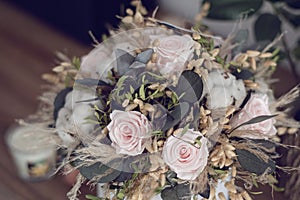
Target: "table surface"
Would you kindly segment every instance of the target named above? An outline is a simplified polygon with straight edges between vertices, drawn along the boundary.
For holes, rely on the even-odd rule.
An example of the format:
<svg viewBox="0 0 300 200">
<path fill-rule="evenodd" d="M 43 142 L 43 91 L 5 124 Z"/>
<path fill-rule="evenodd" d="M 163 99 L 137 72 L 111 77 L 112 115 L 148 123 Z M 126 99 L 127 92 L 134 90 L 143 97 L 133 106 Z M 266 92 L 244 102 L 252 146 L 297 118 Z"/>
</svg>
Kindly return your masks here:
<svg viewBox="0 0 300 200">
<path fill-rule="evenodd" d="M 14 121 L 14 119 L 23 118 L 36 111 L 38 103 L 37 96 L 43 92 L 41 86 L 44 82 L 41 78 L 41 73 L 51 72 L 51 68 L 55 65 L 55 52 L 58 51 L 66 52 L 70 56 L 74 55 L 79 56 L 86 54 L 92 47 L 82 45 L 50 27 L 37 19 L 25 13 L 25 12 L 6 2 L 0 0 L 0 95 L 0 150 L 1 154 L 0 159 L 0 200 L 66 200 L 66 193 L 72 188 L 64 180 L 62 176 L 58 175 L 48 181 L 31 183 L 21 180 L 16 174 L 16 168 L 8 151 L 4 139 L 5 132 Z M 94 193 L 94 191 L 89 192 L 85 187 L 84 192 Z"/>
<path fill-rule="evenodd" d="M 37 108 L 37 96 L 42 93 L 41 85 L 45 83 L 40 78 L 42 73 L 50 72 L 55 63 L 55 51 L 63 51 L 70 55 L 80 56 L 85 54 L 91 50 L 93 46 L 85 46 L 73 40 L 43 23 L 37 19 L 27 14 L 23 11 L 5 2 L 0 0 L 0 95 L 0 150 L 1 154 L 0 159 L 0 200 L 62 200 L 67 199 L 66 194 L 70 188 L 63 180 L 62 176 L 58 175 L 49 181 L 34 183 L 23 182 L 16 174 L 16 170 L 8 151 L 4 139 L 5 132 L 14 121 L 14 119 L 23 118 L 35 112 Z M 269 189 L 264 195 L 259 195 L 256 199 L 272 199 Z M 84 192 L 92 193 L 95 191 L 89 191 L 85 187 Z M 280 196 L 274 199 L 283 199 Z"/>
</svg>

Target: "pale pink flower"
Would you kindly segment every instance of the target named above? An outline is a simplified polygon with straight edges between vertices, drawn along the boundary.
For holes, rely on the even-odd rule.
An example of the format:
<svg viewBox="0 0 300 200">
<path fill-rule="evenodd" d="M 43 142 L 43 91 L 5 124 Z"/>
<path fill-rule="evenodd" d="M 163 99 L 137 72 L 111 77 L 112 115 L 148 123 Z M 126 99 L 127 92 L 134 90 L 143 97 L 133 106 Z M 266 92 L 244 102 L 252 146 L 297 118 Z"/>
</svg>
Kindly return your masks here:
<svg viewBox="0 0 300 200">
<path fill-rule="evenodd" d="M 109 136 L 112 142 L 112 146 L 116 149 L 117 154 L 124 154 L 134 156 L 140 154 L 144 151 L 145 145 L 147 141 L 151 140 L 151 136 L 152 128 L 151 124 L 146 117 L 142 113 L 135 111 L 126 111 L 114 110 L 110 115 L 111 121 L 107 127 L 109 131 Z"/>
<path fill-rule="evenodd" d="M 253 118 L 263 115 L 272 115 L 269 109 L 268 100 L 268 96 L 264 94 L 252 94 L 250 98 L 242 110 L 234 116 L 231 120 L 230 124 L 233 128 L 238 126 L 248 121 Z M 254 139 L 267 139 L 271 137 L 276 135 L 276 129 L 274 125 L 275 121 L 272 117 L 271 119 L 265 120 L 260 122 L 242 126 L 237 129 L 242 130 L 250 130 L 255 131 L 259 134 L 252 134 L 251 132 L 247 133 L 246 131 L 244 135 L 241 136 Z"/>
<path fill-rule="evenodd" d="M 177 35 L 173 35 L 169 36 L 165 36 L 158 39 L 160 44 L 156 47 L 154 49 L 157 54 L 157 66 L 161 74 L 165 75 L 170 74 L 175 74 L 173 73 L 179 74 L 184 70 L 186 62 L 192 56 L 193 50 L 194 41 L 193 40 L 190 36 L 186 35 L 181 36 Z"/>
<path fill-rule="evenodd" d="M 178 178 L 185 180 L 195 180 L 204 169 L 207 164 L 208 154 L 209 154 L 207 144 L 208 140 L 200 132 L 189 129 L 186 133 L 168 137 L 164 145 L 162 155 L 165 162 L 170 168 L 172 170 L 176 173 Z M 196 139 L 199 139 L 200 142 L 196 143 Z"/>
</svg>

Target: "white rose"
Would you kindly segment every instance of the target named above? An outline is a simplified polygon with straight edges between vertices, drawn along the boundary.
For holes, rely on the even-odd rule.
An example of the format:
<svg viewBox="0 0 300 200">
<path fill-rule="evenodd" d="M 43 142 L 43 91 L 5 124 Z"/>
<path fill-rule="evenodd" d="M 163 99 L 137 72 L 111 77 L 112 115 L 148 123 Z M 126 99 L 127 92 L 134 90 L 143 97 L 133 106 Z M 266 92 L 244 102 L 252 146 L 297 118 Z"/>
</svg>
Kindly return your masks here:
<svg viewBox="0 0 300 200">
<path fill-rule="evenodd" d="M 110 115 L 111 121 L 107 127 L 109 131 L 109 136 L 112 142 L 112 146 L 116 149 L 117 154 L 124 154 L 134 156 L 140 154 L 144 151 L 145 145 L 146 142 L 151 139 L 152 128 L 151 124 L 146 117 L 142 113 L 135 111 L 127 111 L 129 112 L 124 111 L 114 110 Z"/>
<path fill-rule="evenodd" d="M 225 108 L 232 104 L 235 99 L 235 107 L 239 107 L 245 98 L 246 96 L 246 90 L 244 84 L 242 80 L 236 80 L 235 76 L 229 73 L 223 72 L 225 71 L 216 70 L 209 73 L 206 82 L 206 87 L 205 87 L 207 95 L 207 105 L 209 109 L 212 109 Z"/>
<path fill-rule="evenodd" d="M 175 136 L 169 136 L 164 145 L 162 154 L 163 158 L 166 163 L 172 171 L 176 172 L 178 178 L 185 180 L 195 180 L 204 169 L 207 164 L 208 156 L 209 152 L 208 151 L 207 143 L 208 141 L 200 132 L 189 129 L 187 132 L 181 135 L 179 134 Z M 200 142 L 200 146 L 197 146 L 198 144 L 193 145 L 198 137 L 201 137 Z"/>
<path fill-rule="evenodd" d="M 74 90 L 68 93 L 65 99 L 65 103 L 64 107 L 59 110 L 58 115 L 56 122 L 56 129 L 59 136 L 63 142 L 64 145 L 69 145 L 75 141 L 73 137 L 72 137 L 70 133 L 76 133 L 81 136 L 85 137 L 93 133 L 95 129 L 95 125 L 91 123 L 87 123 L 86 118 L 93 116 L 93 110 L 89 104 L 91 102 L 84 102 L 78 103 L 78 101 L 93 99 L 95 98 L 95 95 L 89 92 L 83 91 L 79 92 Z M 100 102 L 97 102 L 98 107 L 101 107 Z"/>
</svg>

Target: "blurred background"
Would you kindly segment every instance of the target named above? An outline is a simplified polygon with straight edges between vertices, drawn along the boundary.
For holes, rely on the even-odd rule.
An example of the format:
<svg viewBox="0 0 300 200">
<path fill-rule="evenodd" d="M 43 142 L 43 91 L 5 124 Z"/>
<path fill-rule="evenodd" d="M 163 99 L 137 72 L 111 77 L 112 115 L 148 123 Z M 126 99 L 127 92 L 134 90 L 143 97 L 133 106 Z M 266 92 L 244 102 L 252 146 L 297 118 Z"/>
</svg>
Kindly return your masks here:
<svg viewBox="0 0 300 200">
<path fill-rule="evenodd" d="M 19 179 L 16 173 L 16 169 L 6 148 L 4 135 L 7 129 L 16 119 L 24 118 L 36 111 L 38 103 L 37 96 L 43 92 L 42 85 L 46 83 L 40 78 L 43 73 L 49 73 L 56 63 L 55 52 L 59 51 L 71 56 L 82 56 L 88 53 L 92 48 L 93 41 L 88 33 L 90 30 L 100 42 L 102 35 L 107 33 L 108 28 L 116 28 L 119 21 L 115 15 L 124 15 L 124 8 L 130 7 L 130 0 L 109 1 L 89 0 L 66 0 L 62 1 L 56 0 L 0 0 L 0 114 L 0 131 L 1 135 L 0 152 L 0 200 L 35 200 L 40 199 L 44 200 L 51 199 L 55 200 L 66 199 L 65 195 L 70 188 L 70 184 L 59 175 L 46 182 L 28 183 Z M 300 82 L 299 75 L 299 63 L 300 52 L 299 43 L 300 34 L 298 26 L 300 25 L 299 1 L 261 0 L 216 0 L 212 2 L 211 11 L 202 23 L 214 33 L 225 37 L 237 26 L 237 18 L 245 18 L 238 28 L 244 29 L 241 34 L 244 41 L 244 47 L 260 48 L 269 41 L 274 39 L 279 34 L 287 31 L 284 40 L 279 45 L 282 50 L 283 59 L 274 77 L 282 80 L 273 86 L 278 97 Z M 150 12 L 159 5 L 159 11 L 157 17 L 166 21 L 183 26 L 189 26 L 194 23 L 195 17 L 200 12 L 203 2 L 202 0 L 146 0 L 142 2 Z M 259 195 L 257 199 L 272 199 L 268 188 L 265 196 Z M 296 118 L 300 108 L 299 100 L 293 112 Z M 95 193 L 87 187 L 82 193 Z M 274 199 L 282 199 L 280 195 Z"/>
</svg>

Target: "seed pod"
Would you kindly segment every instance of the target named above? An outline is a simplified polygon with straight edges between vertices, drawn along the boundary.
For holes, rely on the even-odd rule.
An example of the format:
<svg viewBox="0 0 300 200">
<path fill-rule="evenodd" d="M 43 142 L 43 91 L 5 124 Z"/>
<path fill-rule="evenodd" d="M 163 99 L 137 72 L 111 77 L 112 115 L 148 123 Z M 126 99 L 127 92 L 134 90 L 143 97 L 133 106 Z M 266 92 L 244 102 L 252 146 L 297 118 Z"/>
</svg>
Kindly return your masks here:
<svg viewBox="0 0 300 200">
<path fill-rule="evenodd" d="M 229 121 L 229 119 L 228 118 L 224 118 L 220 120 L 220 124 L 222 124 L 223 125 L 228 123 Z"/>
<path fill-rule="evenodd" d="M 226 159 L 225 164 L 226 168 L 227 167 L 233 164 L 233 160 L 229 159 Z"/>
<path fill-rule="evenodd" d="M 220 50 L 221 49 L 217 48 L 212 50 L 211 49 L 210 54 L 213 56 L 211 57 L 215 57 L 219 54 Z"/>
<path fill-rule="evenodd" d="M 160 42 L 159 39 L 155 39 L 153 43 L 154 48 L 155 47 L 159 46 Z"/>
<path fill-rule="evenodd" d="M 194 40 L 198 40 L 202 38 L 201 37 L 199 33 L 195 32 L 193 32 L 192 36 Z"/>
<path fill-rule="evenodd" d="M 143 23 L 144 19 L 144 18 L 140 12 L 136 12 L 135 16 L 134 14 L 134 19 L 136 23 Z"/>
<path fill-rule="evenodd" d="M 149 143 L 148 142 L 145 146 L 146 150 L 150 153 L 154 153 L 154 151 L 153 146 Z"/>
<path fill-rule="evenodd" d="M 218 193 L 218 196 L 220 200 L 226 200 L 226 197 L 223 192 L 219 192 L 221 193 Z"/>
<path fill-rule="evenodd" d="M 127 7 L 126 12 L 127 14 L 132 16 L 134 14 L 132 10 L 128 8 Z"/>
<path fill-rule="evenodd" d="M 52 69 L 52 71 L 56 72 L 57 73 L 62 72 L 64 70 L 64 66 L 60 65 L 61 66 L 57 66 Z"/>
<path fill-rule="evenodd" d="M 220 156 L 215 156 L 211 158 L 212 163 L 213 162 L 218 161 L 220 160 Z"/>
<path fill-rule="evenodd" d="M 124 108 L 127 107 L 130 101 L 129 99 L 125 99 L 122 104 L 123 109 Z"/>
<path fill-rule="evenodd" d="M 170 134 L 171 136 L 174 130 L 173 126 L 172 128 L 171 128 L 167 131 L 167 135 L 169 138 Z"/>
<path fill-rule="evenodd" d="M 241 66 L 244 68 L 248 68 L 250 65 L 250 63 L 245 61 L 246 62 L 241 63 Z"/>
<path fill-rule="evenodd" d="M 141 100 L 136 98 L 133 100 L 134 104 L 138 104 L 140 109 L 144 109 L 144 102 Z"/>
<path fill-rule="evenodd" d="M 232 128 L 232 126 L 230 125 L 223 125 L 223 129 L 226 130 L 231 130 Z"/>
<path fill-rule="evenodd" d="M 43 79 L 49 82 L 54 84 L 58 84 L 59 82 L 59 77 L 55 76 L 57 75 L 49 74 L 43 74 L 42 76 L 42 80 Z"/>
<path fill-rule="evenodd" d="M 123 18 L 122 17 L 122 22 L 128 24 L 133 22 L 133 17 L 131 16 L 127 16 Z"/>
<path fill-rule="evenodd" d="M 226 144 L 224 147 L 224 149 L 232 151 L 235 150 L 235 147 L 230 144 Z"/>
<path fill-rule="evenodd" d="M 249 194 L 245 191 L 241 192 L 242 197 L 246 200 L 252 200 L 252 199 Z"/>
<path fill-rule="evenodd" d="M 166 176 L 163 172 L 160 176 L 160 185 L 161 187 L 165 186 L 166 182 Z"/>
<path fill-rule="evenodd" d="M 137 107 L 139 105 L 137 104 L 132 104 L 128 105 L 125 109 L 125 111 L 131 111 Z"/>
<path fill-rule="evenodd" d="M 277 63 L 271 60 L 268 60 L 264 62 L 263 65 L 265 67 L 276 67 L 277 65 Z"/>
<path fill-rule="evenodd" d="M 183 129 L 184 128 L 180 128 L 176 129 L 173 133 L 173 135 L 177 135 L 182 133 Z"/>
<path fill-rule="evenodd" d="M 289 128 L 287 131 L 288 134 L 295 134 L 298 130 L 298 128 Z"/>
<path fill-rule="evenodd" d="M 235 166 L 233 166 L 231 170 L 232 174 L 231 172 L 232 176 L 232 177 L 236 177 L 236 175 L 237 171 Z"/>
<path fill-rule="evenodd" d="M 144 105 L 144 109 L 149 112 L 154 112 L 155 111 L 154 106 L 150 105 L 152 104 L 147 103 L 145 104 Z"/>
<path fill-rule="evenodd" d="M 210 189 L 209 200 L 213 200 L 215 197 L 215 189 L 211 184 Z"/>
<path fill-rule="evenodd" d="M 284 135 L 287 131 L 287 127 L 278 127 L 277 129 L 277 133 L 279 136 Z"/>
<path fill-rule="evenodd" d="M 237 58 L 235 59 L 237 63 L 242 64 L 243 63 L 247 60 L 248 56 L 249 55 L 242 53 L 244 54 L 239 54 L 241 55 L 237 56 Z"/>
<path fill-rule="evenodd" d="M 263 53 L 258 56 L 261 58 L 268 58 L 272 57 L 272 53 L 268 52 L 264 53 Z"/>
<path fill-rule="evenodd" d="M 260 52 L 259 51 L 251 50 L 247 50 L 246 53 L 249 57 L 256 57 L 260 55 Z"/>
<path fill-rule="evenodd" d="M 152 145 L 153 147 L 154 152 L 157 152 L 158 150 L 157 138 L 154 138 L 153 141 Z"/>
<path fill-rule="evenodd" d="M 151 85 L 147 87 L 152 90 L 158 89 L 159 85 L 159 83 L 153 83 L 155 84 L 151 84 Z"/>
<path fill-rule="evenodd" d="M 173 93 L 174 92 L 168 90 L 165 92 L 168 97 L 171 98 Z"/>
<path fill-rule="evenodd" d="M 225 186 L 228 190 L 229 191 L 233 193 L 237 193 L 236 187 L 230 182 L 226 182 L 225 185 Z"/>
<path fill-rule="evenodd" d="M 257 66 L 256 67 L 256 62 L 255 58 L 251 57 L 250 60 L 250 65 L 254 72 L 255 70 L 256 72 Z"/>
<path fill-rule="evenodd" d="M 231 158 L 236 157 L 236 156 L 235 152 L 228 150 L 226 150 L 225 153 L 227 157 L 231 159 Z"/>
<path fill-rule="evenodd" d="M 226 112 L 225 117 L 227 117 L 227 118 L 234 113 L 236 109 L 234 107 L 230 107 Z"/>
</svg>

